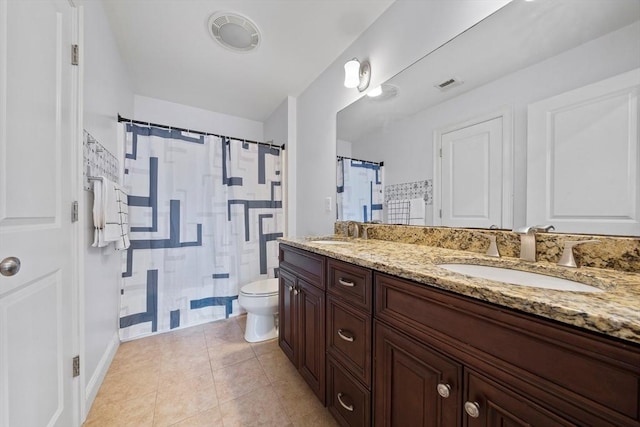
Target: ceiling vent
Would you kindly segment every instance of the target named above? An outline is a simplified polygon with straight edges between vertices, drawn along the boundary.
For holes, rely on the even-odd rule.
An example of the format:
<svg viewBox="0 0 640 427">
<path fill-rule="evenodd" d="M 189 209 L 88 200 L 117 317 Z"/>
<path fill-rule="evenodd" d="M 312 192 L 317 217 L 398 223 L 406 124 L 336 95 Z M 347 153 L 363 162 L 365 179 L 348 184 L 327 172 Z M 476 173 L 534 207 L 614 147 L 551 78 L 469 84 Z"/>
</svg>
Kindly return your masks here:
<svg viewBox="0 0 640 427">
<path fill-rule="evenodd" d="M 260 33 L 256 25 L 249 19 L 241 15 L 230 12 L 216 12 L 209 18 L 208 25 L 209 33 L 219 44 L 228 49 L 237 52 L 249 52 L 257 48 L 261 40 Z"/>
<path fill-rule="evenodd" d="M 452 88 L 460 85 L 464 82 L 456 78 L 450 78 L 434 86 L 437 88 L 441 90 L 442 91 L 448 90 Z"/>
</svg>

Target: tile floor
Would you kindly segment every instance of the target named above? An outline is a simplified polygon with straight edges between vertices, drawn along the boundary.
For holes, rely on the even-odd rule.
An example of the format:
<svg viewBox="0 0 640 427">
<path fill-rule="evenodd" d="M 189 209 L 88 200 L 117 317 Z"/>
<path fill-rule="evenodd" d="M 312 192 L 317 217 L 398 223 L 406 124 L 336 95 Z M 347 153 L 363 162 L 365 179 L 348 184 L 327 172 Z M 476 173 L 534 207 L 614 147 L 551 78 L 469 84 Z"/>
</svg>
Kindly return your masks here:
<svg viewBox="0 0 640 427">
<path fill-rule="evenodd" d="M 215 322 L 128 342 L 121 344 L 88 416 L 85 427 L 112 427 L 177 426 L 181 427 L 236 426 L 337 426 L 331 415 L 321 404 L 279 348 L 276 340 L 251 345 L 243 340 L 243 333 L 246 317 L 241 317 Z"/>
</svg>

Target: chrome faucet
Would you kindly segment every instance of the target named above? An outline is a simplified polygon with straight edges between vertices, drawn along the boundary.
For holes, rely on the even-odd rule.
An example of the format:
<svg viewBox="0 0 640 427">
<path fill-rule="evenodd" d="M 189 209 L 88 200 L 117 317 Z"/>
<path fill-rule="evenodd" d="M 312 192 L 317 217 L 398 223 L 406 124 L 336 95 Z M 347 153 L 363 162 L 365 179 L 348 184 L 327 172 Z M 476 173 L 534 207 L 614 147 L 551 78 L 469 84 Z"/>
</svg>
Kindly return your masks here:
<svg viewBox="0 0 640 427">
<path fill-rule="evenodd" d="M 501 256 L 498 249 L 496 239 L 496 235 L 484 233 L 478 233 L 482 236 L 488 239 L 489 241 L 489 245 L 485 255 L 493 257 L 497 257 L 499 258 Z"/>
<path fill-rule="evenodd" d="M 525 261 L 536 262 L 536 238 L 535 236 L 536 232 L 541 231 L 548 232 L 555 229 L 555 227 L 551 225 L 547 225 L 543 226 L 532 226 L 516 229 L 513 231 L 521 235 L 520 259 Z"/>
<path fill-rule="evenodd" d="M 574 268 L 577 268 L 578 266 L 574 257 L 573 248 L 574 246 L 587 243 L 599 243 L 599 240 L 591 239 L 592 240 L 572 241 L 565 241 L 564 245 L 564 249 L 561 257 L 557 265 Z"/>
<path fill-rule="evenodd" d="M 360 232 L 358 223 L 356 222 L 351 222 L 351 223 L 353 226 L 353 230 L 352 237 L 357 238 L 360 236 Z"/>
</svg>

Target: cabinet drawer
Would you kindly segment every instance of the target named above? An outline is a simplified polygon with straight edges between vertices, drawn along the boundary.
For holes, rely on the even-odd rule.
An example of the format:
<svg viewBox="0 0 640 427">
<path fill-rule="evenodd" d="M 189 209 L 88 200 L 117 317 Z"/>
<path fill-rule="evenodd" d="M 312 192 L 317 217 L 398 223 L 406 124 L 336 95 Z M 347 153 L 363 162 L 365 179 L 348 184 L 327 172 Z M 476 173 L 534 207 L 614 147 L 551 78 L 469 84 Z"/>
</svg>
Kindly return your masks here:
<svg viewBox="0 0 640 427">
<path fill-rule="evenodd" d="M 327 352 L 341 362 L 355 376 L 367 386 L 371 387 L 371 318 L 368 314 L 349 306 L 330 296 L 327 300 Z"/>
<path fill-rule="evenodd" d="M 371 409 L 370 398 L 370 392 L 335 361 L 331 357 L 327 357 L 327 405 L 329 410 L 340 424 L 344 426 L 370 426 L 370 413 Z"/>
<path fill-rule="evenodd" d="M 303 278 L 309 283 L 321 289 L 325 290 L 325 257 L 306 251 L 282 244 L 279 244 L 279 255 L 280 267 L 288 270 Z"/>
<path fill-rule="evenodd" d="M 328 259 L 328 274 L 327 289 L 328 293 L 343 299 L 370 313 L 372 309 L 372 271 L 368 269 L 343 262 L 332 259 Z"/>
<path fill-rule="evenodd" d="M 450 354 L 470 366 L 482 371 L 491 370 L 517 372 L 517 376 L 533 385 L 539 390 L 554 389 L 560 406 L 568 405 L 565 411 L 572 412 L 577 409 L 619 420 L 618 425 L 626 425 L 631 420 L 637 422 L 640 412 L 640 347 L 621 343 L 579 330 L 469 298 L 462 297 L 402 279 L 376 273 L 376 305 L 375 316 L 426 342 L 437 342 Z"/>
</svg>

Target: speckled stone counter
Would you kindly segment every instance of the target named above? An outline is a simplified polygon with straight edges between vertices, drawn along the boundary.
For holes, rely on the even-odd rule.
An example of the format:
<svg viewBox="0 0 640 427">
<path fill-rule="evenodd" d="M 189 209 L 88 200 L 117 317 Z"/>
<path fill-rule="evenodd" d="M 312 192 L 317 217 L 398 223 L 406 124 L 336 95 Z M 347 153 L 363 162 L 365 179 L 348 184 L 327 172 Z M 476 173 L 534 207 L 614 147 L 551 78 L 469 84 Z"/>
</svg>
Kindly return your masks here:
<svg viewBox="0 0 640 427">
<path fill-rule="evenodd" d="M 445 290 L 597 332 L 635 343 L 640 345 L 640 274 L 618 270 L 587 267 L 575 269 L 560 267 L 553 263 L 546 261 L 531 263 L 508 257 L 494 258 L 473 252 L 429 246 L 422 244 L 401 243 L 374 239 L 349 239 L 335 235 L 323 239 L 344 240 L 347 244 L 333 244 L 314 242 L 324 237 L 280 238 L 280 242 L 295 247 Z M 501 266 L 574 280 L 606 290 L 600 293 L 588 293 L 552 290 L 514 285 L 466 276 L 443 269 L 435 264 L 459 263 Z"/>
</svg>

